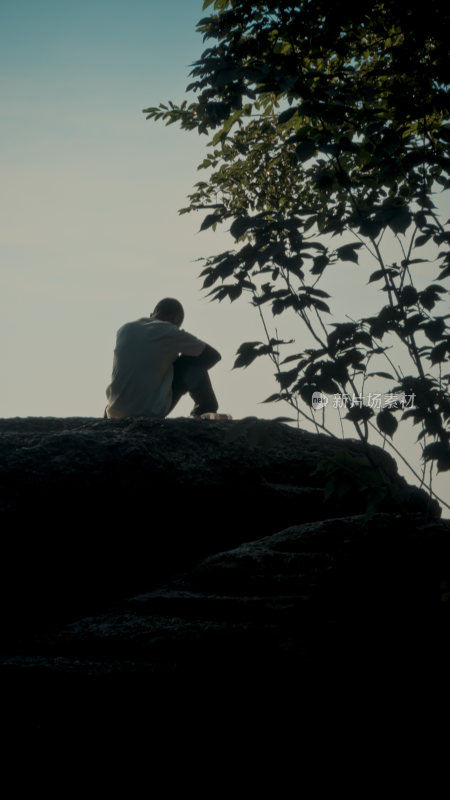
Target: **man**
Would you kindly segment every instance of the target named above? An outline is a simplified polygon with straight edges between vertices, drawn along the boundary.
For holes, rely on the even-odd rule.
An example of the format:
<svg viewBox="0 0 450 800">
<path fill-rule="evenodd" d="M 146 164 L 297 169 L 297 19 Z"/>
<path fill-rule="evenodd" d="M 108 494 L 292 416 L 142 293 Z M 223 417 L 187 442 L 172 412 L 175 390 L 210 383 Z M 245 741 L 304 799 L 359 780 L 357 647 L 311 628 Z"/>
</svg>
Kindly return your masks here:
<svg viewBox="0 0 450 800">
<path fill-rule="evenodd" d="M 165 417 L 175 406 L 182 395 L 188 392 L 196 404 L 190 415 L 199 416 L 204 413 L 217 411 L 218 405 L 207 371 L 222 358 L 220 354 L 213 348 L 180 328 L 184 318 L 184 311 L 180 302 L 172 298 L 165 298 L 158 303 L 150 317 L 127 323 L 119 329 L 114 354 L 112 380 L 106 391 L 108 402 L 105 412 L 105 418 L 116 419 L 132 416 Z"/>
</svg>

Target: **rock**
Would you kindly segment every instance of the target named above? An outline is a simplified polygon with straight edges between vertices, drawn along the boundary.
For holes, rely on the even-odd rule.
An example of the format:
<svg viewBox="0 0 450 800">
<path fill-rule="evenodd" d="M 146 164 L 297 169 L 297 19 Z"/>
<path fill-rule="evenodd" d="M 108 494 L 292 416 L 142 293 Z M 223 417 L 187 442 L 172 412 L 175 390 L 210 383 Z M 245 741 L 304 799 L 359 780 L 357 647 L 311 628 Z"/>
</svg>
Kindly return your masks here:
<svg viewBox="0 0 450 800">
<path fill-rule="evenodd" d="M 305 692 L 359 697 L 371 686 L 371 696 L 396 691 L 397 681 L 435 682 L 443 671 L 446 677 L 450 604 L 443 601 L 444 586 L 450 587 L 450 521 L 425 521 L 423 515 L 394 515 L 378 513 L 369 520 L 360 516 L 305 523 L 205 558 L 183 577 L 119 603 L 104 613 L 86 617 L 17 642 L 15 650 L 0 660 L 3 684 L 12 687 L 15 699 L 27 697 L 51 710 L 61 726 L 61 696 L 68 702 L 72 718 L 85 713 L 100 692 L 106 692 L 104 714 L 118 703 L 128 725 L 131 699 L 137 698 L 143 715 L 194 696 L 197 712 L 208 706 L 217 693 L 229 703 L 257 701 L 300 702 L 303 714 L 307 704 Z"/>
<path fill-rule="evenodd" d="M 14 629 L 17 622 L 30 626 L 39 625 L 43 614 L 50 619 L 64 619 L 109 600 L 142 590 L 194 565 L 201 557 L 306 521 L 365 512 L 371 491 L 380 510 L 422 511 L 436 517 L 440 507 L 421 490 L 407 485 L 397 472 L 395 462 L 382 449 L 371 447 L 367 452 L 376 466 L 373 473 L 382 486 L 357 489 L 359 462 L 343 481 L 349 490 L 324 502 L 323 489 L 329 477 L 315 470 L 324 459 L 368 458 L 360 442 L 312 434 L 275 422 L 254 419 L 224 422 L 179 419 L 157 420 L 143 419 L 116 421 L 79 418 L 26 418 L 0 421 L 0 511 L 4 536 L 2 606 L 8 606 L 4 626 Z"/>
<path fill-rule="evenodd" d="M 101 695 L 104 720 L 110 720 L 112 695 L 115 712 L 129 722 L 137 705 L 152 714 L 157 707 L 195 695 L 207 708 L 219 689 L 222 698 L 300 696 L 304 703 L 304 688 L 359 685 L 408 670 L 431 678 L 446 661 L 450 584 L 450 525 L 424 491 L 408 486 L 385 451 L 350 440 L 336 440 L 263 420 L 222 422 L 187 419 L 110 421 L 82 419 L 36 419 L 0 420 L 0 509 L 4 532 L 2 589 L 3 643 L 0 670 L 15 709 L 19 703 L 25 715 L 62 725 L 61 716 L 79 720 Z M 324 489 L 332 476 L 337 491 L 326 501 Z M 334 469 L 315 470 L 321 462 Z"/>
</svg>

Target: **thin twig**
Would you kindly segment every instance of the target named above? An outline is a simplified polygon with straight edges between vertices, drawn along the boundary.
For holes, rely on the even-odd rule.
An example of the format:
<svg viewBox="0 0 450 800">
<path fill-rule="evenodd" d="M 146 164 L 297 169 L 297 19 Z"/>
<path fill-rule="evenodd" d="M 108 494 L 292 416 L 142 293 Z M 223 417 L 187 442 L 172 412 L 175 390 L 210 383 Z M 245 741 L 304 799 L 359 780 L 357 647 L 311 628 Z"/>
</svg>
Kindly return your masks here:
<svg viewBox="0 0 450 800">
<path fill-rule="evenodd" d="M 319 432 L 319 428 L 329 435 L 333 438 L 339 438 L 324 425 L 320 424 L 314 417 L 310 417 L 300 408 L 295 400 L 289 392 L 289 399 L 284 400 L 299 414 L 315 426 L 317 434 Z M 271 339 L 260 305 L 257 305 L 258 309 L 267 339 L 269 344 Z M 279 365 L 279 361 L 273 353 L 269 353 L 269 355 L 276 368 L 278 376 L 281 372 Z"/>
</svg>

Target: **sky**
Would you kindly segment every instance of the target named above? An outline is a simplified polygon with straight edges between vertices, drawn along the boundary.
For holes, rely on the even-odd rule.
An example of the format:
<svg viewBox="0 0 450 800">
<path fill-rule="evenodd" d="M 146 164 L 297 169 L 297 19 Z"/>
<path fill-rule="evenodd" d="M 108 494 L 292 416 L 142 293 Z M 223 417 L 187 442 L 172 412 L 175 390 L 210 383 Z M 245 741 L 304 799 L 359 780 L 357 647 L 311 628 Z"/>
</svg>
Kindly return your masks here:
<svg viewBox="0 0 450 800">
<path fill-rule="evenodd" d="M 144 119 L 142 109 L 170 100 L 185 100 L 190 67 L 207 46 L 194 28 L 203 14 L 200 0 L 0 0 L 1 168 L 1 359 L 3 376 L 0 403 L 0 417 L 51 416 L 103 417 L 106 387 L 110 380 L 116 331 L 124 323 L 150 314 L 159 299 L 166 296 L 178 297 L 185 309 L 184 328 L 221 351 L 222 360 L 210 373 L 221 410 L 235 418 L 293 416 L 286 404 L 260 404 L 277 389 L 270 360 L 259 358 L 248 369 L 232 369 L 240 343 L 265 339 L 257 312 L 242 299 L 234 303 L 211 303 L 201 287 L 199 259 L 234 247 L 228 232 L 199 232 L 202 216 L 178 214 L 196 180 L 205 178 L 196 168 L 205 156 L 208 137 Z M 381 305 L 379 294 L 367 291 L 368 272 L 346 263 L 322 285 L 333 297 L 331 322 L 374 312 Z M 310 344 L 292 314 L 275 319 L 281 338 L 297 338 L 295 353 Z M 419 467 L 413 432 L 405 426 L 393 439 L 408 461 Z M 188 415 L 193 402 L 185 396 L 171 416 Z M 448 473 L 435 479 L 435 491 L 448 494 Z M 385 382 L 369 387 L 374 392 L 388 392 Z M 399 470 L 412 482 L 416 481 L 399 462 Z M 353 427 L 346 423 L 346 436 L 355 436 Z"/>
</svg>

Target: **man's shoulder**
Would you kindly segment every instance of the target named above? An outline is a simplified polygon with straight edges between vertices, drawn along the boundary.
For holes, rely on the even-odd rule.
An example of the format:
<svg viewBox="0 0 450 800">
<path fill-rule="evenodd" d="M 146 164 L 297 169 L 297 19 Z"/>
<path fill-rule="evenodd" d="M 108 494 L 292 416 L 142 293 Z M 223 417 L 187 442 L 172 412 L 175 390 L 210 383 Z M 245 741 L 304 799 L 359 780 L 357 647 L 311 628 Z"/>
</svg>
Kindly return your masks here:
<svg viewBox="0 0 450 800">
<path fill-rule="evenodd" d="M 133 321 L 123 324 L 117 331 L 117 337 L 122 339 L 127 336 L 132 334 L 134 330 L 136 330 L 139 326 L 139 321 Z"/>
<path fill-rule="evenodd" d="M 155 319 L 144 320 L 138 320 L 138 322 L 142 324 L 144 328 L 153 334 L 159 336 L 163 335 L 174 339 L 175 340 L 182 340 L 186 338 L 195 339 L 195 337 L 171 322 Z"/>
<path fill-rule="evenodd" d="M 140 319 L 127 322 L 122 325 L 119 329 L 120 330 L 125 330 L 140 326 L 145 320 L 144 319 Z"/>
<path fill-rule="evenodd" d="M 164 322 L 150 318 L 145 317 L 126 323 L 119 328 L 119 332 L 146 331 L 163 331 L 177 327 L 170 323 Z"/>
<path fill-rule="evenodd" d="M 117 334 L 118 340 L 124 344 L 147 341 L 152 342 L 156 345 L 165 343 L 164 347 L 171 347 L 180 352 L 191 355 L 198 355 L 206 347 L 205 342 L 170 322 L 151 318 L 139 318 L 141 319 L 126 323 L 119 329 Z"/>
</svg>

